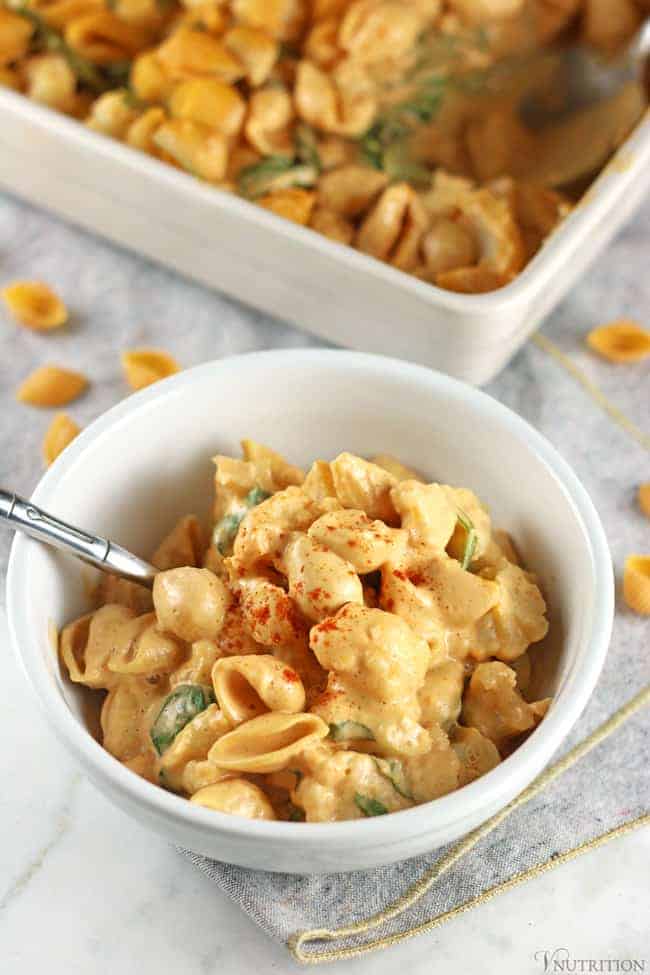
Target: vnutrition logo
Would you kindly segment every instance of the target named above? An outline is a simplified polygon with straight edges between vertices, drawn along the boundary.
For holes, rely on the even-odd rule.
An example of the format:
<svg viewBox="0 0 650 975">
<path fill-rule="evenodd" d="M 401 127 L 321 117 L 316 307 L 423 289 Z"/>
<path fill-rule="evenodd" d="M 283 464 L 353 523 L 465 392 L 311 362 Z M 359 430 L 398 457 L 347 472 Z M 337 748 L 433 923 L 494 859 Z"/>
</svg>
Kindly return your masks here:
<svg viewBox="0 0 650 975">
<path fill-rule="evenodd" d="M 541 964 L 544 975 L 591 975 L 600 975 L 600 973 L 646 973 L 646 960 L 642 959 L 622 958 L 573 958 L 568 948 L 555 948 L 553 949 L 541 949 L 535 952 L 534 959 Z"/>
</svg>

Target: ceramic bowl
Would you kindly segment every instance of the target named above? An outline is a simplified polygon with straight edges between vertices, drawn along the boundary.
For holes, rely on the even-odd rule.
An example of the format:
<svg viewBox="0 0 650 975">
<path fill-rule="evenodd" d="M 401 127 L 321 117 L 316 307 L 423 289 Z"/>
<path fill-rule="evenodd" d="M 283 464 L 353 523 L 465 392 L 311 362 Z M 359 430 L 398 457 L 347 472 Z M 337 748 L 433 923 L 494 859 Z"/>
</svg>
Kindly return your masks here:
<svg viewBox="0 0 650 975">
<path fill-rule="evenodd" d="M 184 372 L 126 399 L 87 428 L 45 474 L 33 495 L 34 502 L 77 525 L 105 535 L 141 554 L 148 554 L 180 515 L 192 511 L 207 517 L 212 499 L 212 454 L 237 453 L 242 436 L 266 442 L 299 465 L 346 450 L 366 456 L 388 451 L 434 480 L 472 488 L 489 506 L 495 524 L 513 533 L 526 565 L 539 575 L 548 603 L 551 626 L 545 644 L 534 651 L 536 691 L 554 696 L 550 711 L 536 731 L 494 771 L 446 797 L 394 814 L 365 820 L 320 824 L 253 821 L 201 808 L 136 776 L 101 748 L 94 736 L 88 692 L 70 684 L 59 665 L 52 633 L 89 608 L 89 568 L 26 537 L 16 537 L 9 562 L 7 602 L 12 643 L 51 727 L 88 776 L 109 799 L 173 843 L 220 860 L 273 871 L 322 872 L 374 867 L 428 851 L 463 835 L 502 808 L 541 772 L 579 717 L 595 685 L 607 651 L 613 614 L 613 582 L 610 556 L 599 517 L 575 474 L 544 438 L 519 417 L 484 394 L 446 376 L 401 361 L 342 351 L 284 350 L 220 360 Z"/>
</svg>

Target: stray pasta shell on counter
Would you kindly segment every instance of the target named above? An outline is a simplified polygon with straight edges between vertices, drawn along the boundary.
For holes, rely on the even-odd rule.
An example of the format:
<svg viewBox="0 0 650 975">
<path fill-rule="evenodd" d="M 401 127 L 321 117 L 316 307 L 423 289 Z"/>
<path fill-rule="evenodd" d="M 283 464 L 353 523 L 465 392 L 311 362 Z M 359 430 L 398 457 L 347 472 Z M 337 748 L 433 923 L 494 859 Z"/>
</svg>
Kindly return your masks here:
<svg viewBox="0 0 650 975">
<path fill-rule="evenodd" d="M 645 482 L 640 485 L 638 489 L 638 503 L 641 510 L 646 516 L 650 518 L 650 482 Z"/>
<path fill-rule="evenodd" d="M 66 405 L 81 395 L 88 385 L 86 377 L 77 372 L 53 365 L 46 365 L 38 368 L 27 377 L 20 386 L 16 395 L 19 401 L 38 407 L 53 407 Z"/>
<path fill-rule="evenodd" d="M 631 555 L 626 559 L 624 573 L 623 591 L 625 601 L 629 608 L 642 615 L 650 615 L 650 555 Z"/>
<path fill-rule="evenodd" d="M 16 321 L 28 328 L 39 331 L 47 331 L 64 325 L 68 318 L 68 312 L 66 306 L 53 290 L 47 285 L 41 282 L 17 281 L 5 287 L 2 291 L 2 296 L 9 311 Z"/>
<path fill-rule="evenodd" d="M 642 360 L 650 355 L 650 332 L 632 320 L 621 319 L 597 328 L 588 333 L 586 340 L 589 347 L 602 357 L 614 363 L 624 363 L 637 362 Z"/>
<path fill-rule="evenodd" d="M 59 455 L 79 433 L 80 429 L 76 422 L 69 417 L 64 411 L 55 415 L 50 424 L 44 438 L 42 448 L 44 460 L 47 466 L 51 465 Z"/>
<path fill-rule="evenodd" d="M 121 356 L 122 366 L 127 383 L 135 390 L 140 390 L 153 383 L 168 377 L 180 371 L 180 366 L 172 356 L 163 350 L 145 347 L 125 351 Z"/>
</svg>

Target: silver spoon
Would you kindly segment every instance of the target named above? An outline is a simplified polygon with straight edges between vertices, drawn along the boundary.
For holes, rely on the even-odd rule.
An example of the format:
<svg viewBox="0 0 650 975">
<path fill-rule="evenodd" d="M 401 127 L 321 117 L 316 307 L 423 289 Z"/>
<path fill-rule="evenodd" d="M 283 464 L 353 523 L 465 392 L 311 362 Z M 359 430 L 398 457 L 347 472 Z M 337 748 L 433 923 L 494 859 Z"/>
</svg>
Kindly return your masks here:
<svg viewBox="0 0 650 975">
<path fill-rule="evenodd" d="M 149 563 L 108 539 L 88 533 L 59 519 L 14 493 L 0 489 L 0 523 L 17 531 L 23 532 L 47 544 L 62 550 L 102 570 L 132 582 L 151 588 L 155 576 L 159 570 Z"/>
</svg>

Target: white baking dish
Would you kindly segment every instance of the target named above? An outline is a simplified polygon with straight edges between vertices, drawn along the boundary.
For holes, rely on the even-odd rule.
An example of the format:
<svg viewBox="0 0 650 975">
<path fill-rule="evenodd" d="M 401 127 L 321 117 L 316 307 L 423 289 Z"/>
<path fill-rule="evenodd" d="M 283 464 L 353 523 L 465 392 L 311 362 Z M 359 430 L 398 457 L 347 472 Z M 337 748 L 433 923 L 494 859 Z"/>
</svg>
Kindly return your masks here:
<svg viewBox="0 0 650 975">
<path fill-rule="evenodd" d="M 650 117 L 648 113 L 580 204 L 521 275 L 506 288 L 486 295 L 468 296 L 443 291 L 316 233 L 279 218 L 257 206 L 209 186 L 157 160 L 89 130 L 76 121 L 54 113 L 8 90 L 0 90 L 0 186 L 111 240 L 333 342 L 358 349 L 388 354 L 423 363 L 475 384 L 487 383 L 506 363 L 626 219 L 650 186 Z"/>
</svg>

